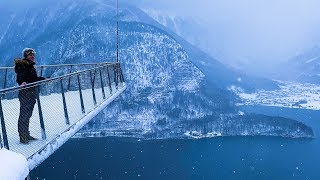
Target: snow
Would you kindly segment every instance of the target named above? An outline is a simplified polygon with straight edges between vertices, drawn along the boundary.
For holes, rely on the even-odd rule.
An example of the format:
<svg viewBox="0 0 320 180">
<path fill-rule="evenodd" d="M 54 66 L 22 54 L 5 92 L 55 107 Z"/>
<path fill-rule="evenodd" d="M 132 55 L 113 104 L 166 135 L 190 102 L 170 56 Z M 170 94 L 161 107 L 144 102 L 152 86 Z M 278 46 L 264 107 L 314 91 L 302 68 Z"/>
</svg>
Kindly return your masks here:
<svg viewBox="0 0 320 180">
<path fill-rule="evenodd" d="M 4 148 L 3 148 L 1 149 L 0 150 L 0 157 L 1 161 L 0 166 L 0 180 L 19 180 L 24 179 L 28 176 L 29 172 L 29 170 L 27 160 L 23 155 L 10 151 Z"/>
<path fill-rule="evenodd" d="M 258 95 L 259 94 L 254 94 L 241 93 L 237 95 L 241 95 L 239 96 L 243 99 L 256 99 Z"/>
<path fill-rule="evenodd" d="M 227 90 L 232 91 L 238 94 L 239 93 L 245 92 L 244 91 L 242 88 L 235 85 L 229 85 L 231 86 L 227 87 Z"/>
<path fill-rule="evenodd" d="M 242 116 L 246 114 L 242 111 L 238 111 L 238 115 L 241 115 Z"/>
<path fill-rule="evenodd" d="M 182 91 L 188 91 L 186 92 L 195 91 L 199 88 L 199 83 L 198 81 L 200 80 L 196 79 L 192 79 L 190 80 L 185 80 L 184 82 L 177 85 L 177 88 Z"/>
<path fill-rule="evenodd" d="M 256 105 L 275 106 L 291 108 L 299 108 L 315 110 L 320 110 L 320 86 L 314 84 L 304 83 L 305 84 L 294 82 L 290 82 L 278 81 L 280 88 L 276 90 L 270 91 L 260 90 L 254 93 L 246 93 L 239 91 L 235 88 L 228 88 L 237 94 L 241 98 L 242 102 L 237 105 Z"/>
<path fill-rule="evenodd" d="M 219 137 L 223 135 L 219 132 L 209 132 L 205 134 L 202 133 L 198 131 L 188 131 L 184 133 L 185 136 L 196 139 L 207 138 Z"/>
</svg>

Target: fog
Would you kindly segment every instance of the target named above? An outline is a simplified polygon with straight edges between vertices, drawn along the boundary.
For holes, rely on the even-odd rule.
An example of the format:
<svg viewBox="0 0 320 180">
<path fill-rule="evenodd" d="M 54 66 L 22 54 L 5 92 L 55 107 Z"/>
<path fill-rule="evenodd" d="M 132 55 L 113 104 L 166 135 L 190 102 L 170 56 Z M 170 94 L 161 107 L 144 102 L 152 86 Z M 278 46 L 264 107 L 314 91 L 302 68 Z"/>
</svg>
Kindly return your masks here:
<svg viewBox="0 0 320 180">
<path fill-rule="evenodd" d="M 163 13 L 192 19 L 200 22 L 189 28 L 198 28 L 198 31 L 205 29 L 204 33 L 192 34 L 200 41 L 199 46 L 208 53 L 222 62 L 234 66 L 238 66 L 257 71 L 269 69 L 273 69 L 273 65 L 276 65 L 304 52 L 320 43 L 320 14 L 318 11 L 320 4 L 320 0 L 219 0 L 160 0 L 156 1 L 152 0 L 131 0 L 129 1 L 119 0 L 121 9 L 121 3 L 131 3 L 143 9 L 150 8 L 155 9 Z M 14 0 L 8 1 L 4 0 L 0 0 L 1 9 L 19 9 L 31 6 L 36 2 L 40 2 L 44 3 L 49 1 L 30 0 L 26 3 L 20 0 Z M 203 42 L 201 47 L 201 40 Z"/>
<path fill-rule="evenodd" d="M 173 1 L 165 0 L 158 1 L 144 0 L 136 0 L 135 3 L 144 8 L 153 8 L 163 12 L 179 16 L 192 17 L 206 23 L 200 24 L 209 30 L 204 35 L 196 34 L 194 36 L 200 36 L 205 41 L 213 41 L 207 45 L 214 51 L 210 54 L 215 56 L 215 50 L 221 54 L 216 53 L 217 57 L 228 63 L 235 64 L 247 64 L 247 67 L 254 68 L 258 67 L 262 69 L 287 60 L 303 52 L 308 49 L 320 44 L 320 12 L 319 14 L 320 1 L 316 0 L 214 0 L 203 0 L 199 1 L 193 0 L 177 0 Z"/>
</svg>

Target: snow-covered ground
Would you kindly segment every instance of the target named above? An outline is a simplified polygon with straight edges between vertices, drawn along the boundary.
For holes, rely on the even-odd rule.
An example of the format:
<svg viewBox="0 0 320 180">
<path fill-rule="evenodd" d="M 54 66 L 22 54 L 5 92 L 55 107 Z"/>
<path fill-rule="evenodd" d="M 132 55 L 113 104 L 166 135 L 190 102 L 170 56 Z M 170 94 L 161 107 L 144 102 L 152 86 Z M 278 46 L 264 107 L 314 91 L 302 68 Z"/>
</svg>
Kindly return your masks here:
<svg viewBox="0 0 320 180">
<path fill-rule="evenodd" d="M 224 136 L 220 133 L 222 132 L 209 132 L 205 134 L 201 133 L 203 132 L 195 131 L 188 131 L 183 134 L 186 135 L 188 137 L 196 139 L 206 138 L 210 138 L 215 137 Z"/>
<path fill-rule="evenodd" d="M 46 139 L 42 141 L 42 134 L 40 126 L 38 107 L 36 103 L 30 122 L 30 134 L 39 140 L 31 141 L 27 144 L 23 144 L 19 142 L 19 136 L 17 131 L 17 127 L 19 112 L 19 103 L 18 99 L 3 99 L 2 102 L 4 116 L 10 150 L 21 154 L 27 158 L 28 160 L 30 170 L 37 166 L 40 163 L 49 156 L 62 145 L 84 125 L 89 121 L 100 111 L 104 108 L 126 88 L 127 85 L 119 83 L 118 91 L 113 84 L 112 89 L 112 94 L 108 88 L 104 88 L 106 96 L 105 101 L 102 96 L 102 88 L 96 88 L 95 92 L 97 103 L 96 107 L 93 102 L 92 90 L 90 89 L 82 90 L 85 110 L 83 114 L 80 105 L 79 91 L 70 91 L 65 93 L 66 101 L 70 124 L 66 124 L 62 99 L 62 95 L 56 93 L 40 97 L 45 129 L 46 135 Z"/>
<path fill-rule="evenodd" d="M 230 87 L 229 89 L 236 93 L 241 99 L 241 102 L 237 105 L 256 105 L 273 106 L 293 108 L 299 108 L 316 110 L 320 110 L 320 86 L 314 84 L 304 83 L 305 84 L 294 82 L 290 82 L 278 81 L 280 89 L 271 91 L 260 90 L 254 93 L 245 93 L 239 89 L 235 87 Z"/>
<path fill-rule="evenodd" d="M 0 166 L 0 180 L 19 180 L 24 179 L 28 176 L 29 172 L 29 170 L 27 160 L 23 155 L 10 151 L 6 150 L 8 149 L 2 148 L 4 149 L 0 149 L 0 157 L 1 161 Z"/>
</svg>

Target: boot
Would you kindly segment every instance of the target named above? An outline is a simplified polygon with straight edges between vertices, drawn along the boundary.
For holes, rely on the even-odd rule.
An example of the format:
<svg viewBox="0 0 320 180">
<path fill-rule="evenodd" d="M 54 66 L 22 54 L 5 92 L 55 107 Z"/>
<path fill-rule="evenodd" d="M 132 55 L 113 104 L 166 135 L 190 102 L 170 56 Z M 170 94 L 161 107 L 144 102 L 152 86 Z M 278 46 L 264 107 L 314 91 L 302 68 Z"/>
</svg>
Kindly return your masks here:
<svg viewBox="0 0 320 180">
<path fill-rule="evenodd" d="M 27 135 L 28 140 L 38 140 L 30 135 Z"/>
<path fill-rule="evenodd" d="M 28 144 L 29 142 L 29 140 L 27 136 L 23 135 L 21 136 L 20 137 L 20 142 L 23 144 Z"/>
</svg>

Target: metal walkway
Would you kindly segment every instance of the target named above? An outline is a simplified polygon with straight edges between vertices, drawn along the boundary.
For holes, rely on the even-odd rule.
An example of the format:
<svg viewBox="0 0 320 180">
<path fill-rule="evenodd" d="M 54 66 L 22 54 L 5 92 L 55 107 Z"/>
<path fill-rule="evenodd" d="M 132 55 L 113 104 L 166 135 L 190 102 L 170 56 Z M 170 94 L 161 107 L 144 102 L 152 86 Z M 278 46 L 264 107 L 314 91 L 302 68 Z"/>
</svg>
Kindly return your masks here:
<svg viewBox="0 0 320 180">
<path fill-rule="evenodd" d="M 119 63 L 98 63 L 96 64 L 75 64 L 47 66 L 38 66 L 37 69 L 39 75 L 46 77 L 51 76 L 48 79 L 41 81 L 29 84 L 23 87 L 11 87 L 15 82 L 15 76 L 13 67 L 4 68 L 0 68 L 0 73 L 2 73 L 3 85 L 4 89 L 0 90 L 0 119 L 1 121 L 0 146 L 24 155 L 28 160 L 30 171 L 48 157 L 71 137 L 126 89 L 126 87 L 120 65 Z M 18 92 L 27 89 L 35 89 L 37 99 L 30 122 L 30 134 L 38 139 L 27 144 L 20 143 L 18 132 L 18 123 L 20 103 L 18 99 Z"/>
</svg>

